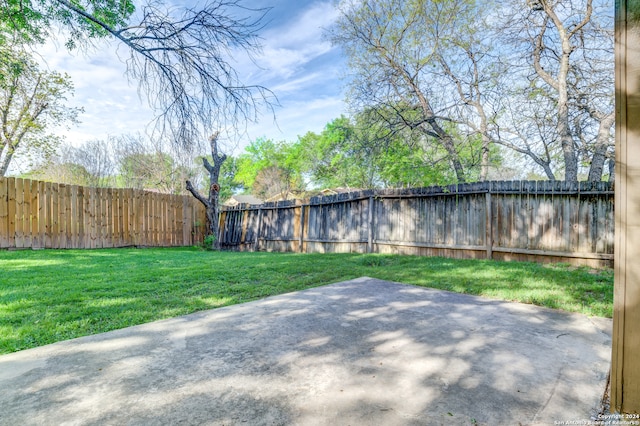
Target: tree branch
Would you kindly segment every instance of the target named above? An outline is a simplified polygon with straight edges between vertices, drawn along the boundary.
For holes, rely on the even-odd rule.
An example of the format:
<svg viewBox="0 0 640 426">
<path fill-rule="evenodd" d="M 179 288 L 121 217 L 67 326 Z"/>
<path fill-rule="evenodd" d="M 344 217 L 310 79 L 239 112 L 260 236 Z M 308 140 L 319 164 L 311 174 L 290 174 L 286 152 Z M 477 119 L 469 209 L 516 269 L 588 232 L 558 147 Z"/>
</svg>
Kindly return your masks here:
<svg viewBox="0 0 640 426">
<path fill-rule="evenodd" d="M 199 201 L 206 207 L 204 208 L 209 208 L 210 206 L 209 200 L 202 195 L 200 193 L 192 184 L 190 180 L 186 180 L 186 189 Z"/>
<path fill-rule="evenodd" d="M 535 72 L 550 86 L 557 91 L 559 89 L 559 85 L 558 81 L 553 78 L 549 73 L 545 71 L 541 64 L 541 59 L 542 51 L 545 49 L 543 40 L 548 20 L 548 16 L 545 16 L 543 24 L 538 35 L 536 36 L 534 45 L 533 58 L 534 59 L 533 63 Z"/>
<path fill-rule="evenodd" d="M 237 129 L 249 122 L 256 121 L 260 110 L 265 107 L 272 112 L 277 100 L 274 94 L 263 86 L 242 84 L 229 60 L 241 51 L 250 56 L 260 48 L 256 31 L 260 28 L 266 9 L 246 9 L 239 5 L 237 0 L 208 0 L 200 10 L 185 8 L 181 17 L 174 19 L 172 11 L 164 11 L 154 5 L 144 6 L 139 24 L 117 28 L 77 6 L 69 0 L 53 0 L 69 11 L 97 26 L 127 47 L 131 54 L 126 62 L 128 78 L 138 80 L 138 90 L 146 94 L 152 108 L 157 112 L 156 129 L 162 132 L 169 131 L 178 145 L 190 146 L 200 137 L 201 133 L 224 121 L 226 126 Z M 227 9 L 232 7 L 242 8 L 260 14 L 256 20 L 230 17 Z"/>
</svg>

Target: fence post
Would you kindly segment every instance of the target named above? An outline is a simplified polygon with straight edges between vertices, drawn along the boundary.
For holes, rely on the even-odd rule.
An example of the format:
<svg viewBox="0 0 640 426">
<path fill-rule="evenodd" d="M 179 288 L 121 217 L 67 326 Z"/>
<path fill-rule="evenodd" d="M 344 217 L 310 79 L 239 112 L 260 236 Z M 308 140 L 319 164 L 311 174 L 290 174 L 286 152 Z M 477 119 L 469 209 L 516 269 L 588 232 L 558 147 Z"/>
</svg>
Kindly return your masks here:
<svg viewBox="0 0 640 426">
<path fill-rule="evenodd" d="M 299 206 L 301 210 L 300 217 L 300 231 L 299 238 L 299 250 L 302 254 L 303 250 L 304 238 L 304 234 L 305 226 L 304 228 L 306 206 L 303 204 Z"/>
<path fill-rule="evenodd" d="M 248 225 L 249 219 L 249 205 L 247 205 L 244 208 L 242 220 L 242 227 L 240 239 L 239 244 L 239 249 L 242 250 L 243 244 L 245 244 Z"/>
<path fill-rule="evenodd" d="M 218 221 L 218 235 L 215 236 L 217 240 L 219 243 L 219 247 L 222 248 L 222 243 L 223 243 L 222 239 L 225 234 L 225 229 L 227 214 L 227 212 L 228 211 L 224 210 L 219 212 Z"/>
<path fill-rule="evenodd" d="M 368 235 L 367 252 L 371 253 L 373 252 L 374 224 L 374 205 L 375 199 L 373 195 L 370 195 L 369 199 L 368 212 Z"/>
<path fill-rule="evenodd" d="M 491 193 L 489 188 L 486 193 L 485 198 L 486 204 L 485 208 L 486 214 L 486 222 L 485 226 L 486 234 L 485 236 L 487 259 L 492 259 L 492 247 L 493 229 L 492 206 L 492 198 Z"/>
<path fill-rule="evenodd" d="M 259 232 L 261 227 L 262 215 L 262 210 L 260 207 L 258 210 L 258 217 L 256 223 L 256 229 L 254 235 L 254 251 L 258 251 L 259 245 L 258 247 L 259 241 Z"/>
</svg>

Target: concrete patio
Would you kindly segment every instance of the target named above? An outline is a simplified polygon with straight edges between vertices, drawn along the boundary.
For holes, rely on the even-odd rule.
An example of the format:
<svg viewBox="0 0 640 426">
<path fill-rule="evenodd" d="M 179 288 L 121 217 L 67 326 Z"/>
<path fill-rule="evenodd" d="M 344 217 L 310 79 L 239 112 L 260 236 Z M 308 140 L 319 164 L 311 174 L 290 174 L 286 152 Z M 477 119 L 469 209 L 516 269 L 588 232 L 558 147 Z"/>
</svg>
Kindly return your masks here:
<svg viewBox="0 0 640 426">
<path fill-rule="evenodd" d="M 0 357 L 0 425 L 261 425 L 528 425 L 587 420 L 597 413 L 605 386 L 611 358 L 611 320 L 561 312 L 528 305 L 493 300 L 365 278 L 345 282 L 49 345 Z"/>
</svg>

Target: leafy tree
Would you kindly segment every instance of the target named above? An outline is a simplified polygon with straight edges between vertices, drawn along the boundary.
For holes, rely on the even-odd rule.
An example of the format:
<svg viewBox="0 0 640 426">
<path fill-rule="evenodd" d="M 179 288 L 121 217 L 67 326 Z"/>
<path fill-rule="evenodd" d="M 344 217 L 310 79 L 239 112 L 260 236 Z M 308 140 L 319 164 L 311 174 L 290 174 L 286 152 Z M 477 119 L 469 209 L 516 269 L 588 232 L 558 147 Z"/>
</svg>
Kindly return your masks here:
<svg viewBox="0 0 640 426">
<path fill-rule="evenodd" d="M 0 0 L 0 37 L 11 38 L 30 43 L 41 43 L 51 36 L 52 31 L 58 26 L 68 29 L 69 37 L 66 43 L 70 49 L 85 38 L 96 38 L 108 36 L 108 31 L 103 27 L 121 27 L 126 25 L 128 20 L 135 11 L 134 1 L 128 0 L 108 0 L 78 1 L 71 3 L 64 0 Z"/>
<path fill-rule="evenodd" d="M 301 170 L 298 166 L 296 153 L 291 145 L 284 142 L 275 142 L 269 139 L 260 138 L 250 143 L 245 149 L 245 152 L 238 157 L 236 179 L 240 183 L 253 194 L 259 197 L 268 198 L 291 191 L 304 189 L 304 182 Z"/>
<path fill-rule="evenodd" d="M 356 137 L 356 129 L 347 117 L 342 116 L 328 123 L 320 134 L 310 132 L 299 138 L 296 146 L 301 155 L 298 156 L 298 162 L 301 168 L 307 172 L 314 186 L 326 188 L 344 187 L 361 188 L 374 186 L 373 179 L 373 168 L 367 167 L 372 165 L 366 163 L 367 159 L 364 151 L 360 151 Z"/>
<path fill-rule="evenodd" d="M 418 130 L 409 128 L 396 128 L 389 125 L 389 118 L 395 114 L 395 109 L 381 108 L 377 107 L 366 110 L 355 117 L 355 125 L 359 139 L 359 150 L 369 159 L 370 169 L 375 170 L 377 185 L 387 187 L 415 187 L 453 183 L 458 181 L 455 171 L 451 168 L 447 151 L 438 144 L 433 142 L 431 137 Z M 457 154 L 467 175 L 472 171 L 468 169 L 474 165 L 465 163 L 463 152 L 466 143 L 455 130 L 455 126 L 443 122 L 443 128 L 452 138 L 455 142 Z"/>
<path fill-rule="evenodd" d="M 460 183 L 468 179 L 456 140 L 447 130 L 446 124 L 453 122 L 466 126 L 482 135 L 482 175 L 487 176 L 489 162 L 490 144 L 495 133 L 492 125 L 494 116 L 487 91 L 494 83 L 490 80 L 500 74 L 500 70 L 492 70 L 491 42 L 482 40 L 479 34 L 484 29 L 480 7 L 472 0 L 457 1 L 383 0 L 353 0 L 342 3 L 340 19 L 332 31 L 332 40 L 346 52 L 354 77 L 351 84 L 350 103 L 359 111 L 379 112 L 379 119 L 385 121 L 392 132 L 406 131 L 420 133 L 424 140 L 437 146 L 437 151 L 446 153 L 446 159 Z"/>
<path fill-rule="evenodd" d="M 301 153 L 298 162 L 302 174 L 308 175 L 309 180 L 315 187 L 344 187 L 361 188 L 423 186 L 456 182 L 457 178 L 447 160 L 447 152 L 438 145 L 431 142 L 422 133 L 405 129 L 392 131 L 388 128 L 386 120 L 379 117 L 384 111 L 377 108 L 357 115 L 353 121 L 343 116 L 330 122 L 320 134 L 309 132 L 298 140 L 293 150 Z M 447 132 L 455 139 L 461 163 L 471 178 L 477 178 L 482 169 L 481 150 L 482 139 L 477 135 L 465 136 L 452 124 L 444 124 Z M 491 151 L 494 164 L 499 158 L 499 150 L 493 145 Z"/>
<path fill-rule="evenodd" d="M 0 46 L 0 127 L 0 176 L 4 176 L 16 154 L 34 153 L 42 157 L 50 156 L 62 139 L 48 132 L 48 127 L 75 121 L 80 110 L 76 108 L 69 108 L 64 105 L 67 94 L 73 92 L 73 86 L 68 75 L 40 70 L 36 62 L 25 52 L 14 46 Z"/>
<path fill-rule="evenodd" d="M 238 161 L 236 157 L 229 156 L 226 161 L 222 165 L 219 180 L 221 189 L 220 190 L 220 200 L 228 200 L 233 195 L 242 189 L 242 185 L 236 180 L 236 175 L 238 171 Z"/>
</svg>

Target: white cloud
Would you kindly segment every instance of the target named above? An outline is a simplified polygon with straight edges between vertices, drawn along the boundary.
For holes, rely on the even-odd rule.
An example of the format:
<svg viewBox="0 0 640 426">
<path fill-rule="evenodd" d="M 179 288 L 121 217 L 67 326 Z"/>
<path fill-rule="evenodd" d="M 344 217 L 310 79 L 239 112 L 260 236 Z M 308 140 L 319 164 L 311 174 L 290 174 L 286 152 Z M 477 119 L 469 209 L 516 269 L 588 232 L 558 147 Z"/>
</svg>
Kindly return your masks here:
<svg viewBox="0 0 640 426">
<path fill-rule="evenodd" d="M 312 72 L 314 73 L 305 74 L 295 79 L 285 81 L 270 88 L 276 93 L 281 93 L 279 94 L 297 92 L 304 88 L 308 87 L 310 83 L 316 82 L 318 80 L 323 78 L 322 74 L 318 72 Z"/>
<path fill-rule="evenodd" d="M 337 9 L 329 2 L 321 2 L 313 4 L 296 17 L 288 25 L 270 29 L 263 34 L 263 53 L 256 59 L 263 69 L 263 78 L 290 78 L 296 73 L 301 71 L 306 64 L 315 59 L 330 52 L 333 48 L 330 42 L 323 37 L 324 29 L 332 24 L 337 16 Z"/>
<path fill-rule="evenodd" d="M 267 32 L 265 36 L 273 44 L 284 47 L 298 46 L 304 44 L 316 43 L 321 40 L 324 29 L 333 24 L 338 15 L 338 11 L 331 2 L 319 2 L 313 4 L 295 19 L 297 20 L 284 29 L 280 28 L 273 29 Z"/>
<path fill-rule="evenodd" d="M 296 141 L 298 136 L 302 136 L 310 131 L 317 133 L 321 132 L 328 122 L 346 113 L 346 107 L 339 93 L 335 96 L 326 96 L 308 100 L 287 102 L 277 113 L 277 125 L 268 117 L 259 123 L 250 125 L 247 132 L 248 139 L 240 142 L 239 148 L 244 148 L 250 141 L 260 137 L 264 137 L 279 141 L 284 140 L 290 142 Z"/>
<path fill-rule="evenodd" d="M 117 55 L 115 45 L 107 42 L 100 42 L 98 46 L 85 53 L 70 53 L 62 46 L 58 46 L 51 41 L 39 48 L 38 53 L 48 68 L 69 74 L 74 84 L 74 96 L 68 98 L 67 105 L 71 107 L 82 107 L 85 111 L 78 116 L 80 124 L 71 127 L 71 129 L 60 128 L 55 132 L 64 136 L 69 143 L 77 145 L 91 139 L 105 139 L 110 135 L 143 131 L 153 117 L 151 109 L 139 98 L 135 84 L 129 82 L 125 76 L 126 67 Z"/>
</svg>

